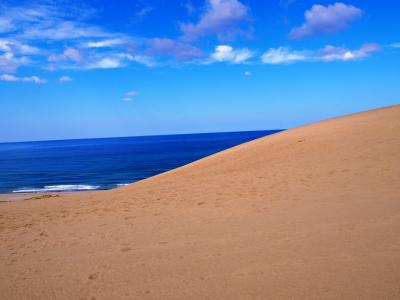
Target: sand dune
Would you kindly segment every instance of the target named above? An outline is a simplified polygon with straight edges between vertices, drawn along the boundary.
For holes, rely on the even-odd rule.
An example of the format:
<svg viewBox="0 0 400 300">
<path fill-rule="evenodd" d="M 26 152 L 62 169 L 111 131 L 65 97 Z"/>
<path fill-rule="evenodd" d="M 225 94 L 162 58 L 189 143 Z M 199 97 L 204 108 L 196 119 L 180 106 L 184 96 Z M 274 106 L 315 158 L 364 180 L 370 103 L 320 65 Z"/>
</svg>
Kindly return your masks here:
<svg viewBox="0 0 400 300">
<path fill-rule="evenodd" d="M 400 299 L 400 106 L 386 108 L 342 117 L 286 131 L 238 146 L 188 165 L 117 190 L 69 195 L 14 203 L 0 203 L 0 299 L 331 299 Z"/>
</svg>

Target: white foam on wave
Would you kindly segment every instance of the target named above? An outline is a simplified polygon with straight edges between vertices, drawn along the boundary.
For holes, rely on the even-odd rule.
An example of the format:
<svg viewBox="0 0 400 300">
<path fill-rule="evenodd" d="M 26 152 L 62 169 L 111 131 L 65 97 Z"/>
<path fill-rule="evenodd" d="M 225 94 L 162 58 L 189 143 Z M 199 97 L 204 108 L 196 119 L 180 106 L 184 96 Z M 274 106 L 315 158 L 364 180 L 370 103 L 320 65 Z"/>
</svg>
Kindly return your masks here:
<svg viewBox="0 0 400 300">
<path fill-rule="evenodd" d="M 119 183 L 121 184 L 116 184 L 116 187 L 122 187 L 130 185 L 132 183 Z"/>
<path fill-rule="evenodd" d="M 13 193 L 22 193 L 49 192 L 55 192 L 72 191 L 93 190 L 100 188 L 100 186 L 86 185 L 79 184 L 77 185 L 53 185 L 45 186 L 42 188 L 26 188 L 15 190 L 14 189 Z"/>
</svg>

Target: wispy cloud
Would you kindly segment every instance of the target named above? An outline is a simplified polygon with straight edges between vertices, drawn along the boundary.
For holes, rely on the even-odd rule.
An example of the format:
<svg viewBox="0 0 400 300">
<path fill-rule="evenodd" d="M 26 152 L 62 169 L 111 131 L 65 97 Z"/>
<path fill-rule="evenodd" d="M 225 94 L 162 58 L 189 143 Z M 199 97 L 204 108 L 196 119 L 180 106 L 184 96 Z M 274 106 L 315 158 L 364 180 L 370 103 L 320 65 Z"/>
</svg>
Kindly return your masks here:
<svg viewBox="0 0 400 300">
<path fill-rule="evenodd" d="M 0 55 L 0 71 L 6 72 L 13 73 L 17 70 L 18 67 L 29 64 L 31 60 L 28 57 L 24 56 L 16 57 L 13 53 L 9 52 L 6 52 Z"/>
<path fill-rule="evenodd" d="M 24 77 L 18 77 L 13 75 L 7 74 L 2 74 L 4 75 L 0 75 L 0 79 L 1 81 L 16 82 L 29 82 L 41 84 L 46 83 L 46 80 L 40 78 L 36 76 Z"/>
<path fill-rule="evenodd" d="M 87 51 L 87 49 L 68 47 L 60 54 L 52 54 L 47 59 L 50 64 L 46 67 L 51 67 L 52 70 L 61 69 L 81 69 L 85 70 L 90 69 L 111 69 L 124 67 L 130 62 L 134 62 L 151 67 L 150 66 L 156 65 L 152 58 L 146 56 L 131 54 L 123 52 L 119 52 L 114 49 L 107 51 Z"/>
<path fill-rule="evenodd" d="M 0 71 L 10 73 L 14 73 L 18 67 L 29 64 L 31 62 L 30 55 L 36 55 L 40 53 L 39 49 L 22 42 L 12 39 L 0 38 Z"/>
<path fill-rule="evenodd" d="M 207 0 L 207 6 L 205 12 L 200 17 L 197 23 L 185 23 L 181 24 L 181 30 L 183 34 L 183 39 L 190 40 L 195 40 L 203 36 L 210 35 L 216 35 L 221 40 L 230 39 L 239 34 L 244 34 L 248 29 L 244 30 L 242 27 L 243 24 L 250 20 L 249 8 L 237 0 Z"/>
<path fill-rule="evenodd" d="M 235 49 L 232 47 L 228 45 L 221 45 L 217 46 L 214 52 L 211 56 L 212 61 L 217 62 L 228 62 L 236 64 L 243 63 L 245 62 L 254 56 L 254 52 L 246 48 Z"/>
<path fill-rule="evenodd" d="M 285 8 L 287 8 L 296 2 L 298 0 L 279 0 L 279 5 Z"/>
<path fill-rule="evenodd" d="M 84 43 L 84 45 L 83 46 L 87 48 L 107 48 L 117 46 L 119 46 L 127 43 L 127 40 L 123 38 L 115 38 L 111 39 L 108 39 L 96 41 L 91 41 Z"/>
<path fill-rule="evenodd" d="M 382 48 L 376 44 L 365 44 L 358 49 L 352 50 L 346 48 L 340 47 L 336 47 L 328 45 L 321 49 L 317 55 L 321 60 L 326 61 L 348 61 L 357 60 L 365 58 L 369 56 L 373 53 L 378 51 Z"/>
<path fill-rule="evenodd" d="M 7 52 L 11 53 L 15 55 L 17 54 L 28 55 L 33 54 L 37 54 L 41 51 L 36 47 L 34 47 L 22 42 L 11 39 L 8 39 L 0 38 L 0 51 Z"/>
<path fill-rule="evenodd" d="M 147 1 L 138 1 L 140 2 L 136 5 L 136 9 L 134 15 L 134 22 L 136 22 L 136 23 L 141 21 L 149 14 L 156 9 L 153 6 L 148 4 Z"/>
<path fill-rule="evenodd" d="M 48 61 L 53 63 L 56 62 L 64 61 L 83 62 L 85 61 L 86 54 L 85 53 L 82 49 L 77 49 L 72 47 L 68 47 L 60 54 L 52 54 L 48 57 Z"/>
<path fill-rule="evenodd" d="M 136 91 L 130 91 L 126 93 L 125 92 L 124 98 L 123 96 L 122 101 L 128 102 L 132 101 L 134 97 L 138 96 L 140 94 Z"/>
<path fill-rule="evenodd" d="M 118 57 L 104 57 L 100 59 L 91 64 L 87 65 L 87 68 L 90 69 L 112 69 L 122 67 L 124 64 L 122 60 Z"/>
<path fill-rule="evenodd" d="M 398 43 L 394 43 L 390 45 L 392 48 L 400 48 L 400 42 Z"/>
<path fill-rule="evenodd" d="M 3 17 L 5 16 L 0 16 L 0 33 L 3 33 L 11 31 L 15 29 L 15 27 L 12 23 L 12 20 L 9 18 Z"/>
<path fill-rule="evenodd" d="M 59 82 L 62 83 L 68 82 L 72 81 L 72 78 L 68 76 L 62 76 L 59 78 Z"/>
<path fill-rule="evenodd" d="M 286 47 L 272 48 L 265 52 L 261 57 L 262 62 L 266 64 L 290 64 L 303 61 L 315 62 L 318 61 L 330 62 L 335 61 L 351 61 L 363 59 L 380 50 L 380 46 L 376 44 L 366 44 L 357 49 L 352 50 L 342 47 L 336 47 L 328 45 L 323 48 L 316 51 L 302 50 L 303 51 L 293 50 Z"/>
<path fill-rule="evenodd" d="M 144 65 L 148 67 L 154 67 L 158 65 L 158 64 L 153 57 L 145 55 L 138 54 L 120 53 L 120 57 L 127 59 L 129 61 L 138 63 Z"/>
<path fill-rule="evenodd" d="M 261 57 L 262 62 L 266 64 L 290 64 L 296 62 L 308 60 L 310 56 L 308 52 L 304 51 L 293 51 L 286 47 L 281 47 L 277 48 L 272 48 L 265 52 Z"/>
<path fill-rule="evenodd" d="M 111 34 L 107 33 L 96 27 L 85 24 L 81 24 L 77 22 L 67 21 L 57 22 L 53 23 L 51 22 L 44 24 L 40 23 L 28 28 L 22 33 L 21 37 L 28 39 L 60 40 L 72 40 L 82 38 L 105 37 L 111 36 Z"/>
<path fill-rule="evenodd" d="M 5 24 L 1 31 L 3 32 L 12 32 L 16 36 L 27 39 L 68 40 L 85 37 L 94 37 L 107 36 L 108 34 L 100 28 L 87 24 L 84 20 L 88 13 L 91 9 L 87 7 L 80 7 L 76 5 L 67 5 L 63 6 L 60 2 L 56 4 L 51 1 L 43 1 L 42 4 L 34 3 L 30 5 L 13 6 L 7 5 L 2 6 L 0 10 L 0 24 Z"/>
<path fill-rule="evenodd" d="M 54 3 L 51 1 L 43 1 L 44 4 L 35 3 L 31 5 L 25 3 L 21 6 L 4 5 L 0 6 L 0 24 L 7 25 L 1 29 L 4 37 L 0 39 L 0 71 L 7 72 L 14 72 L 21 66 L 29 64 L 33 62 L 37 65 L 41 62 L 42 67 L 49 70 L 68 68 L 73 66 L 86 68 L 89 63 L 94 65 L 93 61 L 99 61 L 99 66 L 104 67 L 103 57 L 97 58 L 98 54 L 87 53 L 80 46 L 82 40 L 89 39 L 103 39 L 99 41 L 94 40 L 90 46 L 106 46 L 106 44 L 116 44 L 116 39 L 107 39 L 111 34 L 99 27 L 87 24 L 85 20 L 87 13 L 91 9 L 82 9 L 78 6 L 73 6 L 63 7 L 62 3 Z M 43 66 L 43 59 L 45 59 L 51 64 Z M 86 58 L 97 56 L 86 63 Z M 34 61 L 29 57 L 33 55 L 36 56 Z M 60 48 L 64 49 L 60 54 Z M 42 45 L 42 49 L 38 48 Z M 77 46 L 70 46 L 74 44 Z"/>
<path fill-rule="evenodd" d="M 326 6 L 316 4 L 311 7 L 311 9 L 305 12 L 305 23 L 300 26 L 293 29 L 290 34 L 290 37 L 294 39 L 300 39 L 320 33 L 331 34 L 348 27 L 351 22 L 361 17 L 362 11 L 357 7 L 338 2 L 334 4 Z"/>
<path fill-rule="evenodd" d="M 248 77 L 248 76 L 252 76 L 252 72 L 248 71 L 246 71 L 245 70 L 244 75 Z"/>
<path fill-rule="evenodd" d="M 43 1 L 43 4 L 24 2 L 19 5 L 8 3 L 0 6 L 0 23 L 4 38 L 0 38 L 0 71 L 13 74 L 20 67 L 31 63 L 44 69 L 53 71 L 63 69 L 106 69 L 123 67 L 131 63 L 136 63 L 151 66 L 157 65 L 155 56 L 168 54 L 175 59 L 193 57 L 199 55 L 199 50 L 192 46 L 177 42 L 173 46 L 165 42 L 154 43 L 153 53 L 148 52 L 148 39 L 142 38 L 134 38 L 122 33 L 109 31 L 100 26 L 90 24 L 90 18 L 95 14 L 89 7 L 81 7 L 78 1 L 67 1 L 68 5 L 61 1 Z M 144 0 L 136 12 L 143 15 L 149 11 L 148 6 Z M 34 54 L 35 58 L 31 59 Z"/>
<path fill-rule="evenodd" d="M 256 63 L 254 58 L 257 52 L 244 46 L 242 41 L 237 48 L 220 41 L 251 33 L 252 19 L 249 7 L 244 4 L 246 0 L 206 0 L 204 9 L 194 7 L 192 0 L 181 0 L 181 4 L 198 17 L 195 22 L 181 22 L 174 38 L 130 36 L 128 33 L 114 32 L 94 23 L 93 17 L 96 11 L 89 8 L 82 9 L 75 0 L 62 1 L 44 0 L 41 5 L 36 2 L 6 2 L 0 6 L 0 30 L 2 36 L 0 40 L 0 73 L 16 74 L 18 68 L 26 66 L 35 67 L 53 71 L 74 69 L 79 70 L 109 69 L 120 68 L 136 63 L 149 67 L 189 64 L 209 64 L 221 62 L 232 64 Z M 362 15 L 362 11 L 357 7 L 340 3 L 329 5 L 314 5 L 305 12 L 306 23 L 292 30 L 290 37 L 298 39 L 320 33 L 332 33 L 344 28 Z M 285 47 L 272 48 L 262 54 L 261 61 L 267 64 L 288 64 L 303 61 L 349 61 L 364 58 L 378 50 L 379 46 L 370 44 L 354 50 L 341 47 L 328 46 L 316 51 L 295 50 Z M 145 15 L 153 9 L 146 1 L 140 0 L 136 6 L 136 14 Z M 289 6 L 295 0 L 280 0 L 279 5 Z M 216 44 L 218 45 L 210 50 L 204 50 Z M 14 77 L 19 81 L 24 81 L 22 77 Z M 207 42 L 201 39 L 206 37 L 210 38 Z M 75 5 L 65 5 L 72 1 Z"/>
<path fill-rule="evenodd" d="M 45 22 L 49 20 L 51 14 L 49 6 L 41 5 L 21 7 L 17 6 L 10 6 L 4 5 L 0 7 L 0 25 L 0 31 L 4 33 L 9 32 L 19 32 L 23 31 L 27 28 L 32 24 L 38 22 Z"/>
<path fill-rule="evenodd" d="M 195 6 L 191 0 L 183 0 L 181 3 L 181 4 L 186 10 L 189 15 L 191 15 L 195 13 L 196 12 L 196 8 Z"/>
</svg>

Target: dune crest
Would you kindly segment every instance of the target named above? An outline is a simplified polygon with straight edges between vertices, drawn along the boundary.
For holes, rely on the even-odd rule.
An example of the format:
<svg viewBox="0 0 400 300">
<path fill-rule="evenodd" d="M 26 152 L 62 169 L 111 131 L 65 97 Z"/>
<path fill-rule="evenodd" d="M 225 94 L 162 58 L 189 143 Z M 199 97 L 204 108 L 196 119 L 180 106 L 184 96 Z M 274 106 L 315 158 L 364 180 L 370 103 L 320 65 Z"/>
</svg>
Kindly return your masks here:
<svg viewBox="0 0 400 300">
<path fill-rule="evenodd" d="M 333 119 L 285 131 L 235 147 L 166 173 L 111 191 L 70 194 L 16 203 L 0 203 L 0 299 L 282 299 L 399 299 L 400 293 L 400 105 Z"/>
</svg>

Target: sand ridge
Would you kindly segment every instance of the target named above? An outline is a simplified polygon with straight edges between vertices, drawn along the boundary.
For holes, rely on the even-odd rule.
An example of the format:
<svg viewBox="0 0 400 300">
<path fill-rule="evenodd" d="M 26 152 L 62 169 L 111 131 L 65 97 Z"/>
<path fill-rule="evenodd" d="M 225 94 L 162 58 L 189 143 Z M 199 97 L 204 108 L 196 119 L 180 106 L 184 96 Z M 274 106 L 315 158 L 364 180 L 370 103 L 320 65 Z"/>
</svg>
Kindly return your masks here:
<svg viewBox="0 0 400 300">
<path fill-rule="evenodd" d="M 14 203 L 0 203 L 0 299 L 331 299 L 400 299 L 400 159 L 400 106 L 393 106 L 325 121 L 285 131 L 232 148 L 188 165 L 116 190 L 74 194 Z"/>
</svg>

